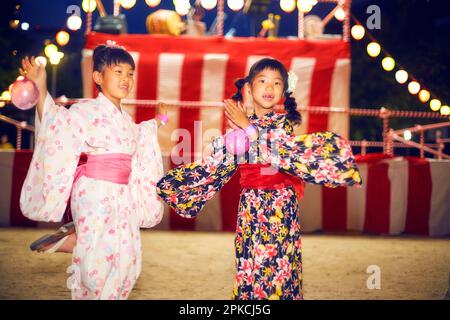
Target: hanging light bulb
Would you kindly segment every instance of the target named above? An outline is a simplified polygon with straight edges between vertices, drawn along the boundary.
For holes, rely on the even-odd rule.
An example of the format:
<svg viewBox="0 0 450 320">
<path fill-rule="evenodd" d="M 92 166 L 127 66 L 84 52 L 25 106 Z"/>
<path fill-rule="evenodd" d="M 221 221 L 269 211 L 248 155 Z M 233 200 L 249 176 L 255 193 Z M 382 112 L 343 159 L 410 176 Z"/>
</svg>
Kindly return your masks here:
<svg viewBox="0 0 450 320">
<path fill-rule="evenodd" d="M 382 66 L 384 70 L 388 71 L 392 71 L 394 69 L 395 65 L 395 60 L 391 57 L 384 57 L 382 61 Z"/>
<path fill-rule="evenodd" d="M 126 9 L 130 9 L 136 4 L 136 0 L 119 0 L 120 5 L 124 8 Z"/>
<path fill-rule="evenodd" d="M 369 55 L 369 56 L 373 57 L 377 57 L 380 53 L 381 52 L 381 48 L 379 44 L 375 42 L 372 42 L 367 45 L 367 51 Z"/>
<path fill-rule="evenodd" d="M 296 6 L 295 0 L 281 0 L 280 2 L 280 6 L 283 11 L 289 13 L 295 10 Z"/>
<path fill-rule="evenodd" d="M 11 20 L 9 24 L 12 29 L 16 29 L 19 26 L 20 22 L 19 20 L 15 19 L 16 20 Z"/>
<path fill-rule="evenodd" d="M 7 101 L 11 100 L 11 95 L 9 91 L 3 91 L 0 97 L 2 100 L 6 100 Z"/>
<path fill-rule="evenodd" d="M 180 7 L 189 6 L 190 8 L 190 0 L 173 0 L 173 3 L 175 7 L 179 6 Z"/>
<path fill-rule="evenodd" d="M 53 52 L 51 56 L 50 55 L 49 60 L 52 65 L 56 65 L 60 63 L 60 60 L 64 57 L 64 53 L 60 52 Z"/>
<path fill-rule="evenodd" d="M 28 31 L 29 29 L 29 23 L 25 22 L 21 23 L 21 29 L 24 31 Z"/>
<path fill-rule="evenodd" d="M 79 30 L 80 29 L 82 24 L 82 20 L 81 20 L 80 16 L 76 15 L 71 15 L 67 20 L 67 26 L 70 30 L 75 31 Z"/>
<path fill-rule="evenodd" d="M 342 21 L 345 19 L 345 12 L 342 7 L 340 7 L 335 11 L 334 16 L 337 20 Z"/>
<path fill-rule="evenodd" d="M 420 89 L 420 85 L 419 83 L 415 81 L 411 81 L 408 85 L 408 91 L 412 94 L 414 95 L 418 93 Z"/>
<path fill-rule="evenodd" d="M 191 7 L 190 4 L 189 0 L 174 0 L 175 10 L 178 14 L 183 16 L 188 14 Z"/>
<path fill-rule="evenodd" d="M 242 9 L 244 5 L 244 0 L 228 0 L 227 3 L 229 8 L 234 11 L 238 11 Z"/>
<path fill-rule="evenodd" d="M 158 6 L 161 2 L 161 0 L 145 0 L 146 4 L 150 7 L 154 7 Z"/>
<path fill-rule="evenodd" d="M 42 56 L 39 56 L 35 58 L 35 62 L 39 65 L 43 65 L 45 67 L 47 63 L 47 59 L 46 58 Z"/>
<path fill-rule="evenodd" d="M 395 74 L 396 81 L 401 84 L 403 84 L 407 81 L 408 77 L 408 73 L 404 70 L 398 70 Z"/>
<path fill-rule="evenodd" d="M 351 29 L 351 33 L 352 37 L 356 40 L 360 40 L 364 37 L 365 33 L 365 30 L 363 26 L 361 25 L 354 25 Z"/>
<path fill-rule="evenodd" d="M 88 13 L 88 12 L 92 13 L 96 8 L 96 1 L 94 0 L 83 0 L 82 3 L 82 7 L 84 12 Z"/>
<path fill-rule="evenodd" d="M 313 2 L 309 0 L 297 0 L 297 6 L 298 10 L 302 11 L 303 13 L 307 13 L 311 10 L 313 6 Z"/>
<path fill-rule="evenodd" d="M 184 6 L 177 6 L 176 5 L 175 10 L 179 15 L 183 16 L 188 14 L 189 12 L 190 7 Z"/>
<path fill-rule="evenodd" d="M 412 134 L 410 130 L 405 130 L 403 133 L 404 139 L 407 140 L 411 140 L 412 136 Z"/>
<path fill-rule="evenodd" d="M 441 101 L 437 99 L 432 99 L 430 102 L 430 107 L 432 111 L 436 111 L 440 109 L 441 105 Z"/>
<path fill-rule="evenodd" d="M 70 39 L 70 34 L 65 31 L 61 30 L 63 31 L 59 31 L 56 35 L 56 41 L 60 46 L 64 46 L 68 43 Z"/>
<path fill-rule="evenodd" d="M 449 115 L 450 113 L 450 109 L 448 105 L 444 105 L 440 107 L 440 111 L 441 115 Z"/>
<path fill-rule="evenodd" d="M 428 90 L 422 89 L 424 90 L 420 90 L 418 95 L 419 99 L 422 103 L 426 103 L 430 98 L 430 92 Z"/>
<path fill-rule="evenodd" d="M 49 43 L 51 44 L 46 45 L 44 49 L 44 52 L 47 57 L 53 56 L 52 55 L 53 53 L 58 51 L 58 49 L 56 45 Z"/>
<path fill-rule="evenodd" d="M 204 9 L 209 10 L 213 9 L 217 4 L 217 0 L 201 0 L 201 5 Z"/>
</svg>

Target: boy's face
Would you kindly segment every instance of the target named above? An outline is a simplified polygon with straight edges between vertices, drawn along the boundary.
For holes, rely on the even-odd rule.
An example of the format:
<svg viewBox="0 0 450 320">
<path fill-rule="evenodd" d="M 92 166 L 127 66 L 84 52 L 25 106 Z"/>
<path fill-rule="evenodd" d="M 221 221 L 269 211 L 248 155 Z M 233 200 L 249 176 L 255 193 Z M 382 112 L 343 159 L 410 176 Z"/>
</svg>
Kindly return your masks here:
<svg viewBox="0 0 450 320">
<path fill-rule="evenodd" d="M 109 66 L 105 66 L 102 72 L 94 71 L 94 80 L 101 88 L 104 95 L 111 99 L 118 100 L 124 99 L 128 96 L 132 89 L 134 84 L 134 70 L 130 64 L 124 63 L 118 63 L 120 64 Z"/>
</svg>

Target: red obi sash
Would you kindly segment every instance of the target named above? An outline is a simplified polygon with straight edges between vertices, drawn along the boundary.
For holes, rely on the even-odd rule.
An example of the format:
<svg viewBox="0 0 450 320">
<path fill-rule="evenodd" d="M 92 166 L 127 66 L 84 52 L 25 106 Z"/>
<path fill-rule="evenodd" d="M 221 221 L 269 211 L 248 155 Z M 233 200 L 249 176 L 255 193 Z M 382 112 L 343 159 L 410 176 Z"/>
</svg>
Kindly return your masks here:
<svg viewBox="0 0 450 320">
<path fill-rule="evenodd" d="M 288 174 L 278 171 L 274 173 L 276 169 L 267 164 L 240 164 L 239 166 L 241 175 L 240 179 L 240 183 L 243 188 L 258 189 L 280 189 L 292 186 L 295 190 L 299 200 L 304 196 L 304 183 L 302 180 Z"/>
</svg>

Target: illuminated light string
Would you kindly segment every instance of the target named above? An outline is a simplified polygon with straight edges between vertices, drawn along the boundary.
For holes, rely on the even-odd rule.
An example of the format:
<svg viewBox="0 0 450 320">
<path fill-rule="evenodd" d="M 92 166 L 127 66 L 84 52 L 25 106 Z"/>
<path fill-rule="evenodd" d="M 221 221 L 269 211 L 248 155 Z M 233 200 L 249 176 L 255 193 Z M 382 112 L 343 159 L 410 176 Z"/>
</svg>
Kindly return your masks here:
<svg viewBox="0 0 450 320">
<path fill-rule="evenodd" d="M 407 85 L 409 93 L 413 95 L 417 95 L 420 101 L 423 103 L 429 102 L 430 109 L 435 112 L 439 111 L 443 115 L 449 115 L 449 107 L 434 96 L 431 94 L 429 90 L 423 88 L 418 80 L 412 75 L 401 65 L 397 61 L 393 59 L 391 54 L 379 44 L 379 42 L 352 13 L 351 16 L 355 24 L 352 28 L 359 26 L 356 28 L 363 28 L 364 32 L 358 30 L 356 31 L 357 38 L 352 35 L 355 40 L 362 40 L 366 34 L 372 42 L 367 47 L 367 54 L 373 58 L 378 57 L 381 53 L 385 56 L 382 60 L 382 65 L 383 69 L 389 72 L 396 69 L 395 78 L 398 83 L 403 84 L 407 83 L 409 77 L 410 81 Z"/>
<path fill-rule="evenodd" d="M 356 24 L 352 28 L 359 28 L 352 36 L 358 41 L 363 39 L 366 34 L 372 42 L 367 47 L 367 53 L 373 58 L 377 58 L 382 52 L 385 56 L 382 60 L 382 65 L 383 69 L 389 72 L 397 68 L 395 75 L 396 81 L 401 84 L 405 84 L 410 77 L 411 81 L 407 85 L 409 93 L 418 96 L 419 100 L 423 103 L 429 102 L 430 109 L 435 112 L 439 111 L 443 115 L 449 115 L 450 111 L 449 106 L 444 104 L 427 90 L 422 87 L 415 77 L 409 73 L 397 62 L 393 59 L 391 54 L 387 50 L 383 48 L 375 38 L 354 15 L 350 13 L 351 17 Z M 82 6 L 85 12 L 93 12 L 96 8 L 96 1 L 90 0 L 83 0 Z M 175 7 L 183 7 L 181 11 L 185 11 L 190 8 L 188 0 L 174 0 Z M 136 0 L 119 0 L 120 5 L 128 10 L 135 5 Z M 205 4 L 208 9 L 217 5 L 217 0 L 202 0 L 202 5 Z M 157 0 L 146 0 L 147 5 L 152 6 L 158 6 L 161 2 Z M 60 43 L 58 37 L 63 32 L 67 35 L 69 34 L 64 31 L 58 33 L 56 37 L 59 45 L 66 45 L 70 38 L 65 39 L 64 44 Z M 232 9 L 239 10 L 240 4 L 243 0 L 238 0 L 238 7 Z M 318 2 L 309 0 L 304 2 L 311 2 L 312 7 Z M 68 28 L 73 30 L 78 30 L 80 26 L 76 28 Z M 61 59 L 63 54 L 61 54 L 57 62 Z M 300 1 L 297 1 L 297 6 L 299 6 Z M 295 0 L 290 0 L 295 4 Z M 231 2 L 228 0 L 228 6 Z M 237 4 L 233 3 L 232 7 Z"/>
</svg>

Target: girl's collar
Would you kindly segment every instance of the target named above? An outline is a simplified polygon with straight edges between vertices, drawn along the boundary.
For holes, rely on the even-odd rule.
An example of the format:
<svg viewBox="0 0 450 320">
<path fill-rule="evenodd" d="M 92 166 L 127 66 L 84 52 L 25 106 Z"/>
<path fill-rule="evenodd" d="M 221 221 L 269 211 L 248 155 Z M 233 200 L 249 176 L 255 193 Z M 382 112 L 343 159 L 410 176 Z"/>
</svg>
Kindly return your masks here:
<svg viewBox="0 0 450 320">
<path fill-rule="evenodd" d="M 274 118 L 273 117 L 275 113 L 274 110 L 271 111 L 265 114 L 260 118 L 259 119 L 255 112 L 253 112 L 252 116 L 251 114 L 251 118 L 254 120 L 265 120 L 270 118 Z"/>
<path fill-rule="evenodd" d="M 121 104 L 120 109 L 118 109 L 116 105 L 101 92 L 99 92 L 97 99 L 103 104 L 105 104 L 113 108 L 113 110 L 115 110 L 123 114 L 123 108 Z"/>
</svg>

